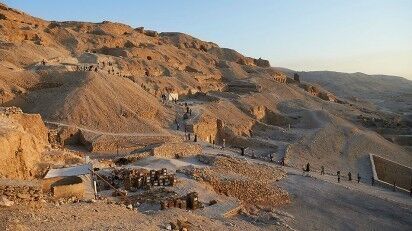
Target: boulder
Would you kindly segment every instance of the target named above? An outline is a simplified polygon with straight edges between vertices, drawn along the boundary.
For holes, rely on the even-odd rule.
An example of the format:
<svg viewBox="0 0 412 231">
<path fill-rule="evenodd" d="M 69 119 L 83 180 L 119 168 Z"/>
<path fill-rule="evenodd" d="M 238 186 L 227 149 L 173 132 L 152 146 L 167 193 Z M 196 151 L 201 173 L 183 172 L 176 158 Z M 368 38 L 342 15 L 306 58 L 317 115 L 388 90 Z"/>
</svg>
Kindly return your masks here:
<svg viewBox="0 0 412 231">
<path fill-rule="evenodd" d="M 262 67 L 267 68 L 265 67 L 270 67 L 270 62 L 267 60 L 259 58 L 260 59 L 255 59 L 254 62 L 256 66 Z"/>
<path fill-rule="evenodd" d="M 151 37 L 158 37 L 159 35 L 157 31 L 150 30 L 146 30 L 145 29 L 144 34 Z"/>
<path fill-rule="evenodd" d="M 0 199 L 0 207 L 9 207 L 15 204 L 14 203 L 14 202 L 9 200 L 4 196 L 1 196 Z"/>
</svg>

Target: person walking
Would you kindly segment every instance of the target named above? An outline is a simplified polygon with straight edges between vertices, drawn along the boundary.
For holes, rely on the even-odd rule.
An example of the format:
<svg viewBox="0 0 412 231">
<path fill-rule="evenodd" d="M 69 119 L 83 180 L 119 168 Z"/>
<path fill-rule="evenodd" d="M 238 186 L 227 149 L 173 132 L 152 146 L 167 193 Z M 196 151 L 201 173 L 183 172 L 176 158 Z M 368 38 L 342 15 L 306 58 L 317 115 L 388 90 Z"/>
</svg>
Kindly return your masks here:
<svg viewBox="0 0 412 231">
<path fill-rule="evenodd" d="M 361 177 L 359 173 L 357 173 L 357 182 L 360 183 Z"/>
<path fill-rule="evenodd" d="M 374 186 L 374 181 L 375 181 L 373 176 L 371 176 L 371 185 Z"/>
<path fill-rule="evenodd" d="M 348 174 L 348 181 L 351 181 L 352 180 L 352 176 L 350 171 Z"/>
<path fill-rule="evenodd" d="M 340 182 L 340 171 L 337 171 L 337 175 L 338 183 Z"/>
<path fill-rule="evenodd" d="M 310 164 L 308 162 L 306 165 L 306 171 L 309 172 L 310 172 Z"/>
<path fill-rule="evenodd" d="M 325 173 L 325 171 L 324 166 L 321 166 L 321 175 L 324 175 Z"/>
</svg>

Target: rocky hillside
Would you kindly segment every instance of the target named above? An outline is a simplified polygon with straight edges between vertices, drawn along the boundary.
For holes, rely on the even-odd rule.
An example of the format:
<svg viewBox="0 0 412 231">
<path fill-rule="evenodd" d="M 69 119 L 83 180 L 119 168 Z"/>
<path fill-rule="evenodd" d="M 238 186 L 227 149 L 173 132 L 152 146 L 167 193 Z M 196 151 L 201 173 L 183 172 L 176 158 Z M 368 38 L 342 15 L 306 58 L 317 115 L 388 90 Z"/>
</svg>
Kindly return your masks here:
<svg viewBox="0 0 412 231">
<path fill-rule="evenodd" d="M 367 100 L 379 107 L 392 112 L 410 114 L 412 113 L 412 81 L 401 77 L 381 75 L 369 75 L 361 73 L 346 73 L 326 71 L 314 71 L 310 72 L 298 72 L 304 82 L 305 81 L 323 86 L 326 89 L 333 92 L 339 96 L 356 101 Z M 290 70 L 285 70 L 289 75 L 293 75 L 294 71 Z"/>
<path fill-rule="evenodd" d="M 288 164 L 298 166 L 310 161 L 316 167 L 327 165 L 329 169 L 344 168 L 368 173 L 365 157 L 369 151 L 412 166 L 411 152 L 376 133 L 377 128 L 390 128 L 394 134 L 410 132 L 410 126 L 393 114 L 381 111 L 364 102 L 353 100 L 360 97 L 365 88 L 346 91 L 347 87 L 358 82 L 336 81 L 335 85 L 318 83 L 314 85 L 304 73 L 300 80 L 272 68 L 267 60 L 247 57 L 233 50 L 180 33 L 163 33 L 111 22 L 92 23 L 84 22 L 62 22 L 44 21 L 0 4 L 0 98 L 4 106 L 17 106 L 30 113 L 40 113 L 44 120 L 89 131 L 98 136 L 118 137 L 133 136 L 139 141 L 142 134 L 161 136 L 175 132 L 178 123 L 181 132 L 185 126 L 192 133 L 196 133 L 201 140 L 234 147 L 251 147 L 260 158 L 268 158 L 272 155 L 275 160 L 286 158 Z M 171 93 L 177 94 L 182 104 L 161 102 L 161 96 Z M 185 114 L 184 102 L 188 104 L 193 113 Z M 375 128 L 371 129 L 367 122 L 373 118 Z M 402 96 L 393 96 L 398 100 L 409 99 Z M 371 84 L 370 91 L 382 83 L 378 81 L 376 86 Z M 395 89 L 395 85 L 389 85 L 384 89 Z M 405 85 L 403 92 L 409 90 Z"/>
<path fill-rule="evenodd" d="M 7 178 L 31 179 L 37 177 L 39 173 L 39 165 L 41 161 L 41 155 L 48 143 L 47 130 L 39 114 L 35 115 L 22 113 L 20 109 L 16 108 L 0 108 L 0 178 L 6 177 Z"/>
</svg>

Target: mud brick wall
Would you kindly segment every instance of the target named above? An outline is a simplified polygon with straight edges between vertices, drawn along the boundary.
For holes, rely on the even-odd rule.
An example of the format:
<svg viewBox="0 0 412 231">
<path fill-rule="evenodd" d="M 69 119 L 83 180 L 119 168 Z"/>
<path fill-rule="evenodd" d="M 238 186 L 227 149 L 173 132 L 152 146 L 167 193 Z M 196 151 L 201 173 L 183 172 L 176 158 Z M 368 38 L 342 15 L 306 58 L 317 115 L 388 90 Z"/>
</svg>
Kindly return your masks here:
<svg viewBox="0 0 412 231">
<path fill-rule="evenodd" d="M 188 125 L 187 127 L 189 132 L 195 133 L 198 137 L 198 139 L 204 141 L 209 142 L 211 143 L 214 139 L 216 144 L 220 144 L 222 141 L 222 132 L 224 125 L 224 124 L 221 120 L 214 118 L 206 118 L 192 125 Z"/>
<path fill-rule="evenodd" d="M 153 148 L 152 153 L 152 155 L 157 156 L 167 157 L 174 158 L 176 154 L 183 156 L 197 155 L 202 153 L 202 148 L 199 144 L 186 142 L 180 142 L 178 143 L 169 143 L 163 144 L 157 147 Z"/>
<path fill-rule="evenodd" d="M 407 166 L 401 165 L 397 163 L 380 157 L 373 154 L 373 159 L 375 166 L 376 173 L 379 180 L 384 181 L 391 185 L 395 182 L 397 187 L 400 187 L 406 190 L 410 190 L 412 182 L 412 168 L 408 168 Z"/>
</svg>

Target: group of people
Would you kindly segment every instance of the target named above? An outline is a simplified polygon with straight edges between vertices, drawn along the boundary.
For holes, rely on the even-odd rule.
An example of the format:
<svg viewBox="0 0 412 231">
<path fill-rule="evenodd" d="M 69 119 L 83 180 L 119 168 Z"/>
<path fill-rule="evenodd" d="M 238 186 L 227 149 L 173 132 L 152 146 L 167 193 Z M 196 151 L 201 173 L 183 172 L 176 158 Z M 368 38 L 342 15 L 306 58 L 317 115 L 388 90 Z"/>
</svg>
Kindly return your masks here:
<svg viewBox="0 0 412 231">
<path fill-rule="evenodd" d="M 308 163 L 304 166 L 303 171 L 308 172 L 310 171 L 310 164 Z M 338 183 L 340 183 L 341 179 L 341 171 L 337 171 L 337 173 L 336 174 Z M 347 177 L 348 181 L 352 181 L 352 173 L 350 172 L 348 172 Z M 362 178 L 358 172 L 356 177 L 357 179 L 357 183 L 361 183 L 360 182 Z M 395 191 L 396 191 L 397 186 L 396 185 L 396 180 L 395 180 L 392 185 L 392 190 Z M 325 167 L 323 166 L 321 166 L 321 170 L 320 174 L 323 175 L 325 175 Z M 375 183 L 375 179 L 374 176 L 371 176 L 371 184 L 373 187 Z M 410 196 L 412 196 L 412 188 L 411 186 L 410 192 Z"/>
<path fill-rule="evenodd" d="M 341 175 L 340 171 L 337 171 L 337 179 L 339 183 L 340 181 Z M 348 172 L 348 181 L 352 181 L 352 173 L 350 172 Z M 357 182 L 360 183 L 361 177 L 359 173 L 357 173 Z M 324 175 L 324 166 L 322 166 L 321 175 Z M 372 185 L 374 185 L 374 180 L 372 175 Z"/>
<path fill-rule="evenodd" d="M 303 171 L 306 172 L 310 172 L 310 163 L 308 163 L 303 167 Z M 340 182 L 341 178 L 341 171 L 337 171 L 336 176 L 337 174 L 337 179 L 338 183 Z M 321 166 L 321 170 L 320 173 L 321 175 L 325 175 L 325 167 L 323 166 Z M 348 172 L 348 181 L 352 181 L 352 173 L 350 172 Z M 357 183 L 360 183 L 361 179 L 361 177 L 359 173 L 357 173 Z M 374 180 L 372 175 L 372 185 L 374 185 Z"/>
<path fill-rule="evenodd" d="M 166 94 L 162 94 L 161 97 L 161 101 L 164 105 L 166 103 L 167 99 L 167 98 Z M 177 99 L 176 98 L 172 98 L 171 101 L 176 104 L 177 104 Z"/>
</svg>

